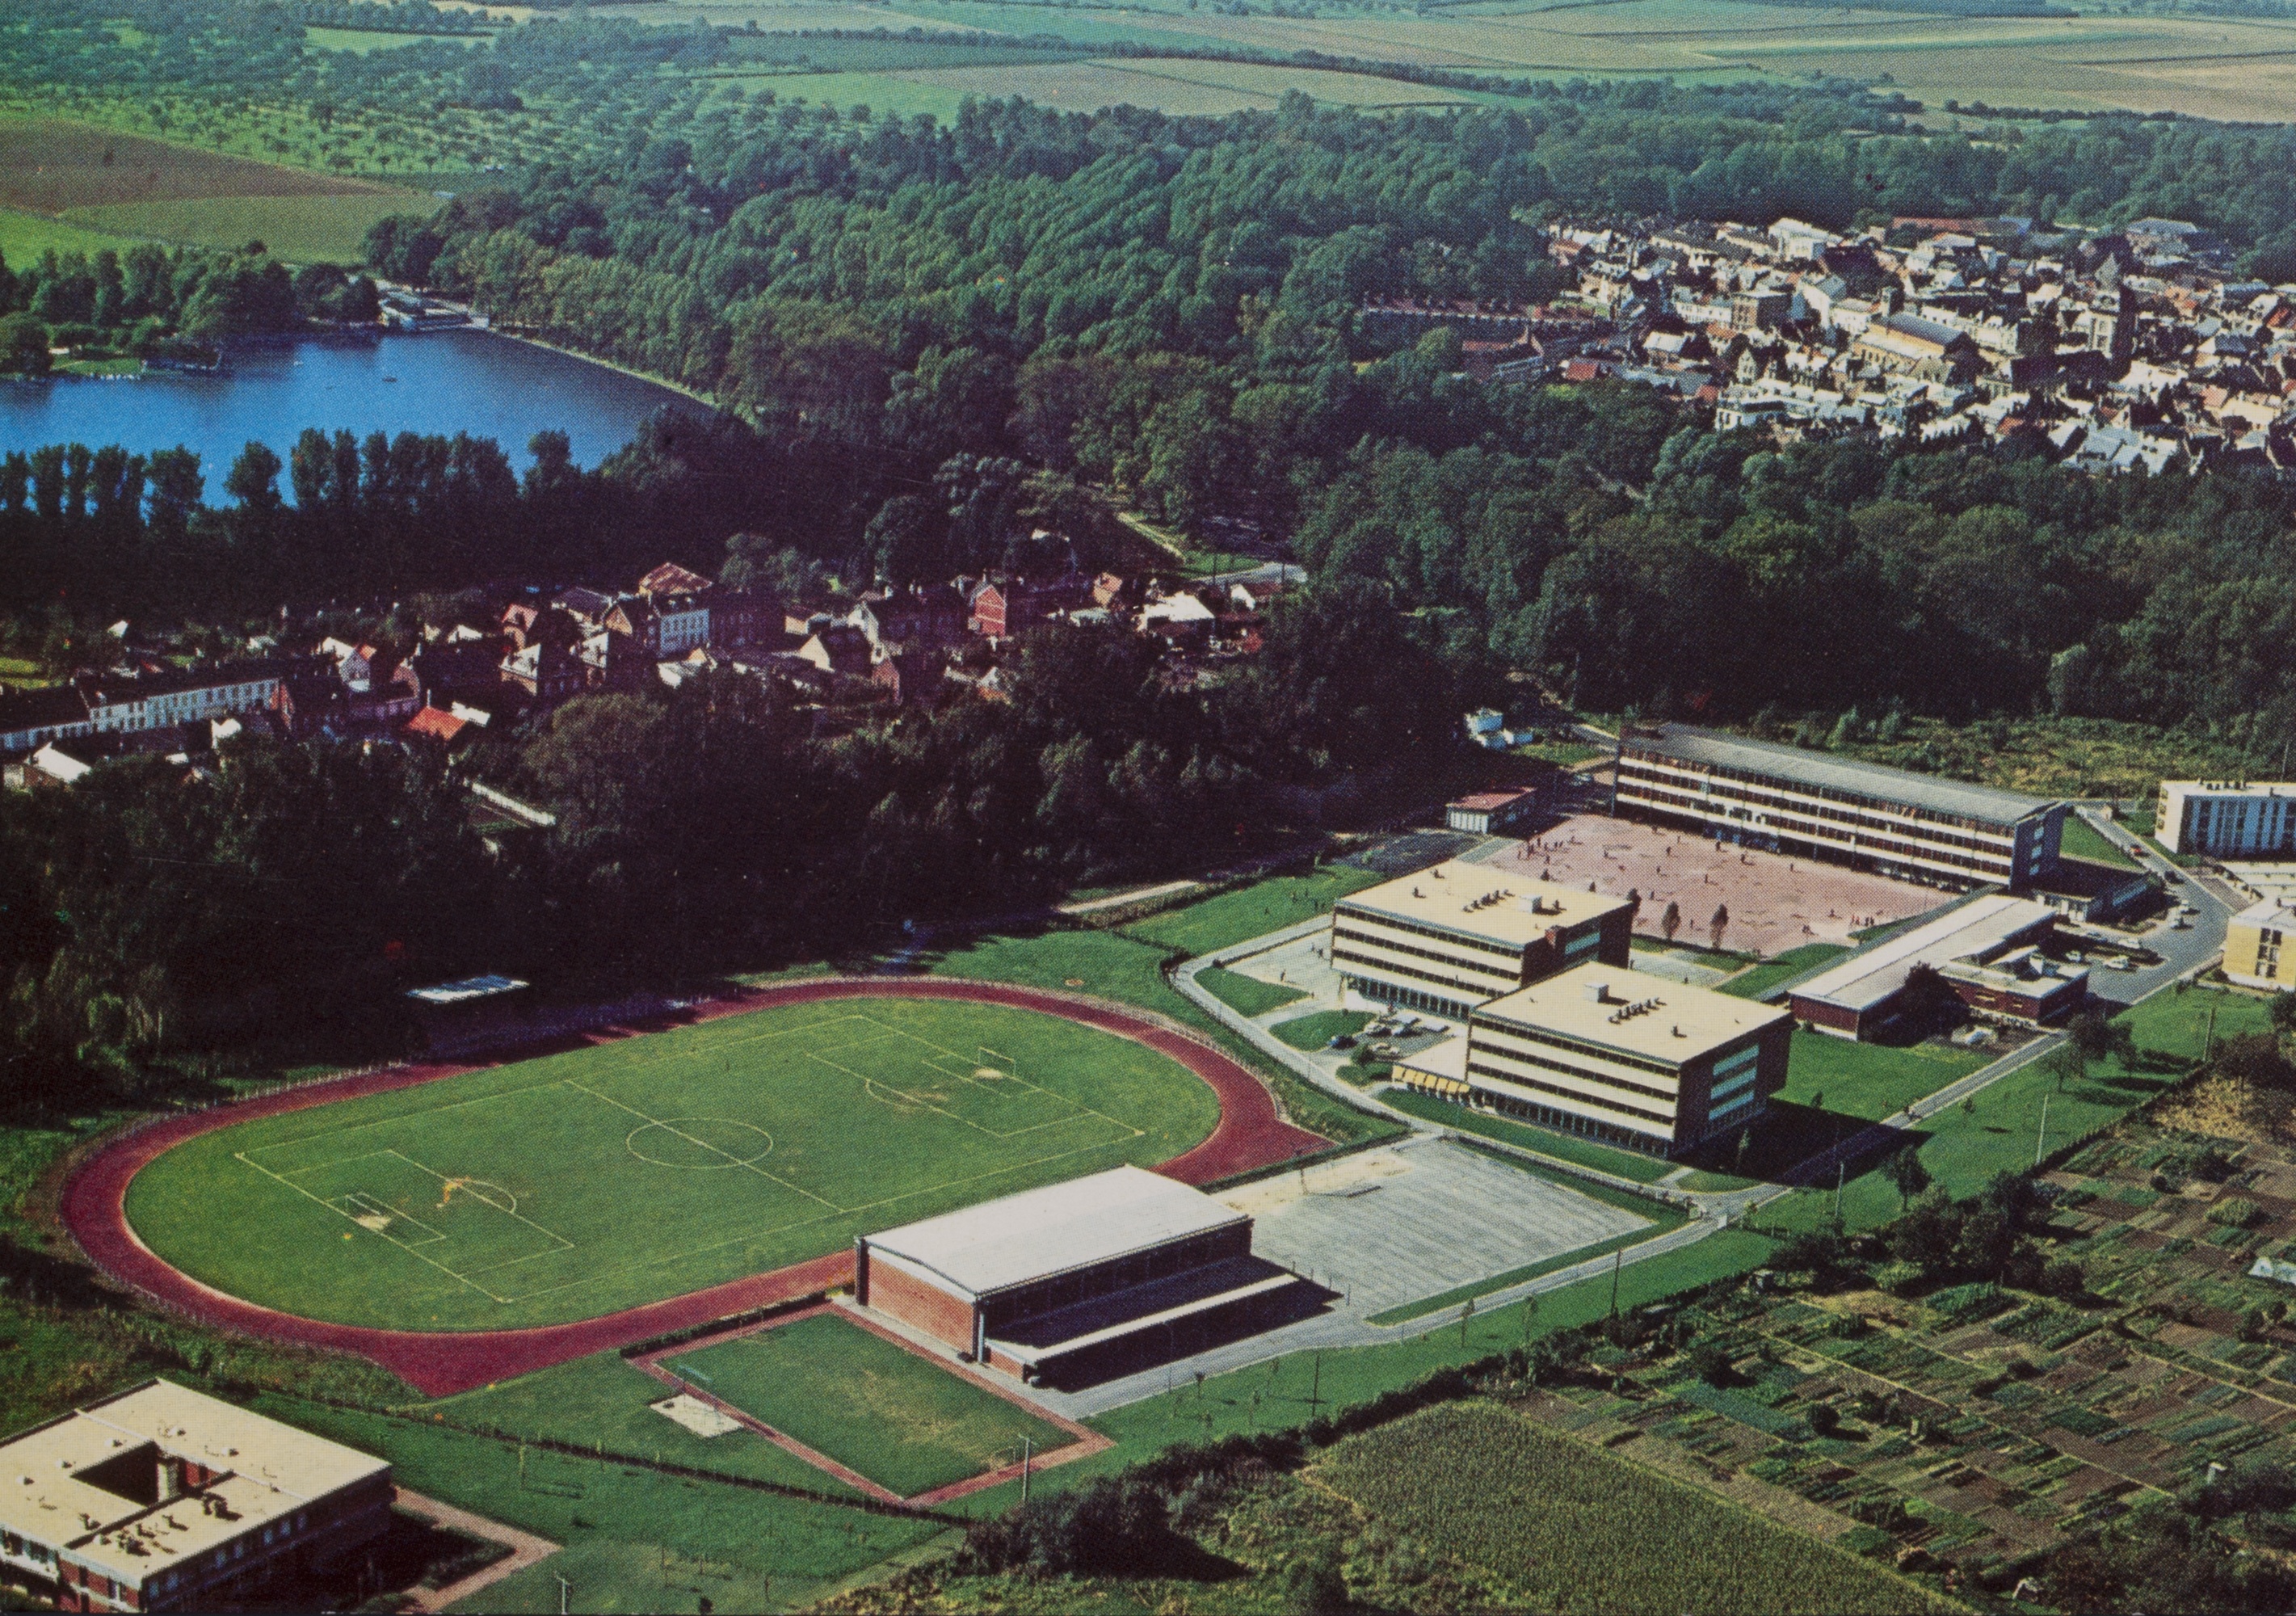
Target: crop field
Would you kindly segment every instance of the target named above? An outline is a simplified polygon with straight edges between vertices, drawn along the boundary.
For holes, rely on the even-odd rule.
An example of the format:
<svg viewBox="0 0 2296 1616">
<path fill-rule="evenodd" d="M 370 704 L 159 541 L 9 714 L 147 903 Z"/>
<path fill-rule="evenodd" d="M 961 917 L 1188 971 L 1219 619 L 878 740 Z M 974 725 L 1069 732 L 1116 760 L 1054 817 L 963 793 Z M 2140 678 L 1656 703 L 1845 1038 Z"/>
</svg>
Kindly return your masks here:
<svg viewBox="0 0 2296 1616">
<path fill-rule="evenodd" d="M 1314 1479 L 1443 1551 L 1521 1583 L 1523 1609 L 1575 1609 L 1588 1588 L 1601 1588 L 1601 1609 L 1616 1616 L 1666 1616 L 1693 1610 L 1836 1612 L 1942 1612 L 1955 1607 L 1911 1582 L 1667 1478 L 1488 1404 L 1446 1405 L 1347 1440 L 1315 1466 Z"/>
<path fill-rule="evenodd" d="M 820 1314 L 664 1359 L 664 1368 L 906 1498 L 1021 1462 L 1025 1440 L 1037 1456 L 1071 1442 L 1070 1434 L 954 1373 L 836 1316 Z"/>
<path fill-rule="evenodd" d="M 21 241 L 29 252 L 52 244 L 62 250 L 106 246 L 140 236 L 233 247 L 260 239 L 275 255 L 295 260 L 357 261 L 361 236 L 375 219 L 392 213 L 431 211 L 436 201 L 399 188 L 349 177 L 326 176 L 141 137 L 89 124 L 53 119 L 0 118 L 0 205 L 10 220 L 34 216 L 40 225 L 0 225 L 0 244 Z M 69 234 L 42 242 L 38 229 Z"/>
<path fill-rule="evenodd" d="M 135 244 L 131 239 L 34 214 L 11 209 L 0 209 L 0 256 L 12 265 L 21 265 L 46 251 L 91 253 L 105 249 L 119 250 Z"/>
<path fill-rule="evenodd" d="M 959 96 L 1018 96 L 1064 110 L 1087 111 L 1123 103 L 1177 115 L 1221 115 L 1239 111 L 1272 109 L 1287 89 L 1299 88 L 1321 102 L 1357 106 L 1411 105 L 1464 101 L 1464 96 L 1364 75 L 1178 59 L 1138 59 L 1120 63 L 1091 62 L 1002 68 L 928 70 L 890 76 L 910 84 L 938 88 Z"/>
<path fill-rule="evenodd" d="M 1059 1018 L 994 1005 L 869 998 L 866 1013 L 834 1003 L 780 1006 L 242 1123 L 186 1140 L 141 1171 L 127 1190 L 127 1218 L 152 1251 L 194 1278 L 254 1303 L 348 1324 L 421 1329 L 508 1328 L 589 1317 L 816 1257 L 871 1230 L 1126 1162 L 1153 1164 L 1193 1146 L 1212 1130 L 1218 1105 L 1209 1087 L 1161 1054 Z"/>
<path fill-rule="evenodd" d="M 484 43 L 484 36 L 463 34 L 434 34 L 308 26 L 303 32 L 306 45 L 314 48 L 365 54 L 373 51 L 398 48 L 430 40 L 465 45 Z"/>
</svg>

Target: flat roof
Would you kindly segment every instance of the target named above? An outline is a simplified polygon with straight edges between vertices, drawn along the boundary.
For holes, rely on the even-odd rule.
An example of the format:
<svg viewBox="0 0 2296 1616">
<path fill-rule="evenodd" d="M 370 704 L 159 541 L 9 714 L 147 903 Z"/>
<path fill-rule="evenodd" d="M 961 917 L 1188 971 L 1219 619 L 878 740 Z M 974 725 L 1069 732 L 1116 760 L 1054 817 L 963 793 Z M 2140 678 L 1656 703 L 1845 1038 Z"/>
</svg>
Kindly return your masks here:
<svg viewBox="0 0 2296 1616">
<path fill-rule="evenodd" d="M 995 1200 L 865 1237 L 864 1244 L 939 1276 L 961 1291 L 979 1297 L 1250 1220 L 1191 1186 L 1136 1167 L 1128 1166 Z"/>
<path fill-rule="evenodd" d="M 1543 938 L 1550 929 L 1572 927 L 1628 906 L 1627 898 L 1586 891 L 1489 865 L 1452 862 L 1364 890 L 1341 899 L 1337 906 L 1505 944 L 1519 950 Z"/>
<path fill-rule="evenodd" d="M 2230 917 L 2230 923 L 2259 926 L 2279 925 L 2296 930 L 2296 904 L 2292 904 L 2290 893 L 2277 897 L 2268 896 Z"/>
<path fill-rule="evenodd" d="M 1451 802 L 1448 807 L 1470 809 L 1496 809 L 1508 806 L 1535 793 L 1532 788 L 1526 787 L 1471 793 Z"/>
<path fill-rule="evenodd" d="M 1791 746 L 1726 735 L 1686 726 L 1668 725 L 1659 735 L 1636 734 L 1622 740 L 1625 749 L 1652 751 L 1685 761 L 1770 775 L 1824 792 L 1845 792 L 1982 823 L 2007 825 L 2060 804 L 2017 792 L 1888 767 Z"/>
<path fill-rule="evenodd" d="M 407 990 L 406 997 L 434 1005 L 456 1004 L 507 994 L 526 988 L 529 984 L 521 980 L 490 974 L 464 979 L 455 981 Z"/>
<path fill-rule="evenodd" d="M 1792 988 L 1792 997 L 1813 999 L 1861 1012 L 1876 1007 L 1903 989 L 1915 965 L 1935 966 L 1997 949 L 2037 923 L 2054 922 L 2056 914 L 2045 904 L 1995 893 L 1978 897 L 1954 907 L 1935 919 L 1874 944 Z"/>
<path fill-rule="evenodd" d="M 1475 1019 L 1513 1021 L 1592 1045 L 1677 1064 L 1694 1060 L 1746 1035 L 1792 1017 L 1784 1009 L 1620 967 L 1589 962 L 1485 1004 L 1474 1012 Z"/>
<path fill-rule="evenodd" d="M 179 1568 L 203 1551 L 243 1536 L 321 1497 L 390 1472 L 388 1462 L 172 1382 L 157 1381 L 45 1423 L 0 1445 L 0 1526 L 53 1548 L 64 1549 L 128 1583 L 141 1583 L 153 1572 Z M 149 1463 L 155 1487 L 160 1454 L 186 1458 L 223 1477 L 195 1491 L 222 1497 L 232 1513 L 211 1515 L 193 1497 L 144 1504 L 82 1476 L 112 1460 Z"/>
<path fill-rule="evenodd" d="M 2189 794 L 2210 794 L 2273 797 L 2296 794 L 2296 782 L 2281 781 L 2163 780 L 2160 788 L 2165 792 L 2180 792 Z"/>
</svg>

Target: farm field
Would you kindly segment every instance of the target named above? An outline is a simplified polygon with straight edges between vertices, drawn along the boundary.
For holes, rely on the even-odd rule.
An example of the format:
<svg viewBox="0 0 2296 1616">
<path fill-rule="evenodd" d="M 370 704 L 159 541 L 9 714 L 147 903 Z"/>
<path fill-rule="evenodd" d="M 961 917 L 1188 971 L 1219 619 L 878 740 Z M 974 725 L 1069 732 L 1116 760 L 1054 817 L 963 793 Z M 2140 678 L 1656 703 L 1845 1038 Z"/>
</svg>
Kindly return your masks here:
<svg viewBox="0 0 2296 1616">
<path fill-rule="evenodd" d="M 307 26 L 303 37 L 307 46 L 331 51 L 345 51 L 364 54 L 378 50 L 388 50 L 434 40 L 449 44 L 474 45 L 486 43 L 486 36 L 464 34 L 434 34 Z"/>
<path fill-rule="evenodd" d="M 940 1366 L 831 1313 L 818 1315 L 666 1358 L 664 1368 L 906 1498 L 1020 1462 L 1025 1439 L 1039 1455 L 1071 1442 L 1069 1433 Z"/>
<path fill-rule="evenodd" d="M 232 249 L 259 240 L 272 255 L 295 263 L 324 262 L 355 265 L 361 261 L 363 239 L 373 224 L 390 216 L 432 211 L 437 201 L 406 192 L 378 192 L 351 194 L 311 196 L 237 196 L 129 203 L 78 209 L 64 216 L 69 222 L 102 232 Z"/>
<path fill-rule="evenodd" d="M 504 1328 L 586 1318 L 834 1251 L 857 1234 L 1125 1162 L 1152 1165 L 1189 1148 L 1211 1132 L 1218 1110 L 1211 1090 L 1175 1062 L 1126 1040 L 1054 1017 L 993 1005 L 870 998 L 865 1012 L 832 1002 L 766 1009 L 227 1127 L 185 1141 L 139 1172 L 127 1192 L 127 1218 L 152 1251 L 196 1279 L 257 1304 L 348 1324 L 420 1329 Z"/>
<path fill-rule="evenodd" d="M 135 244 L 131 238 L 27 212 L 0 209 L 0 253 L 11 265 L 21 265 L 49 250 L 90 254 L 104 249 L 120 250 Z"/>
<path fill-rule="evenodd" d="M 1471 1403 L 1441 1406 L 1343 1442 L 1313 1468 L 1312 1479 L 1441 1550 L 1520 1582 L 1523 1609 L 1570 1608 L 1588 1587 L 1600 1587 L 1602 1610 L 1620 1616 L 1699 1610 L 1853 1612 L 1943 1612 L 1956 1607 L 1906 1579 L 1593 1447 L 1545 1430 L 1499 1406 Z"/>
<path fill-rule="evenodd" d="M 37 215 L 48 229 L 93 234 L 95 246 L 118 245 L 124 238 L 152 237 L 235 247 L 258 238 L 283 258 L 357 261 L 360 236 L 375 219 L 395 212 L 431 211 L 436 201 L 397 187 L 349 177 L 326 176 L 137 136 L 94 125 L 57 119 L 0 117 L 0 206 L 11 217 Z M 29 245 L 36 226 L 0 226 L 0 243 L 20 231 Z M 64 235 L 53 243 L 64 250 L 79 243 Z"/>
<path fill-rule="evenodd" d="M 1128 103 L 1174 114 L 1218 116 L 1238 111 L 1272 109 L 1287 90 L 1296 88 L 1325 103 L 1367 107 L 1463 103 L 1464 95 L 1365 75 L 1181 59 L 1145 58 L 1122 62 L 1095 62 L 993 68 L 923 70 L 889 76 L 908 84 L 938 89 L 959 96 L 1018 96 L 1064 110 L 1086 111 Z"/>
</svg>

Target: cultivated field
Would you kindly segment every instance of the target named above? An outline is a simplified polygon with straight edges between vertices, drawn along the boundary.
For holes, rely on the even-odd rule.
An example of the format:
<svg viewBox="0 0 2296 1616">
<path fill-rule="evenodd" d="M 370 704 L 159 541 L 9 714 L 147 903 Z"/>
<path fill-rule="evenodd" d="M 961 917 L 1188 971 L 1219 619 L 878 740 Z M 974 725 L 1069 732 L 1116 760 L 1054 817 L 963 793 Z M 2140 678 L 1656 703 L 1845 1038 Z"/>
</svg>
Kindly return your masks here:
<svg viewBox="0 0 2296 1616">
<path fill-rule="evenodd" d="M 1576 1609 L 1589 1589 L 1600 1588 L 1600 1609 L 1612 1616 L 1670 1615 L 1683 1611 L 1874 1612 L 1946 1611 L 1954 1607 L 1911 1582 L 1592 1447 L 1542 1430 L 1512 1412 L 1485 1403 L 1443 1406 L 1344 1442 L 1312 1472 L 1316 1480 L 1436 1548 L 1518 1580 L 1526 1609 Z"/>
<path fill-rule="evenodd" d="M 100 237 L 148 237 L 232 247 L 261 239 L 276 255 L 296 260 L 356 261 L 363 233 L 375 219 L 394 213 L 431 211 L 436 200 L 376 182 L 315 173 L 146 138 L 57 118 L 0 118 L 0 208 L 82 228 Z M 53 243 L 62 249 L 75 244 L 66 237 Z M 29 227 L 9 234 L 28 240 Z"/>
<path fill-rule="evenodd" d="M 1054 1017 L 992 1005 L 873 998 L 778 1007 L 242 1123 L 186 1140 L 138 1173 L 126 1195 L 128 1220 L 152 1251 L 196 1279 L 256 1304 L 339 1323 L 413 1329 L 498 1329 L 591 1317 L 837 1251 L 859 1233 L 1125 1162 L 1154 1164 L 1186 1150 L 1210 1133 L 1219 1108 L 1210 1088 L 1171 1060 L 1128 1041 Z"/>
<path fill-rule="evenodd" d="M 941 1366 L 832 1314 L 817 1315 L 663 1359 L 666 1370 L 905 1498 L 1021 1462 L 1024 1440 L 1038 1456 L 1072 1442 L 1069 1433 Z"/>
</svg>

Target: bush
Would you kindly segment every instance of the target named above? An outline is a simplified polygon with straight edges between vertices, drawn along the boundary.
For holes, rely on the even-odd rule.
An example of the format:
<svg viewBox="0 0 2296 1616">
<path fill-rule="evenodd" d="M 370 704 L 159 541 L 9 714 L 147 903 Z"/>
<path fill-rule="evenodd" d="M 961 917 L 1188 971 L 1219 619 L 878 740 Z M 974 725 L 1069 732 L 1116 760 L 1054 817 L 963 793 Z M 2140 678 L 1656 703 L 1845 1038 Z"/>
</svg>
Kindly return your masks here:
<svg viewBox="0 0 2296 1616">
<path fill-rule="evenodd" d="M 1918 1285 L 1923 1277 L 1923 1269 L 1918 1263 L 1899 1260 L 1885 1263 L 1874 1270 L 1873 1277 L 1875 1287 L 1897 1294 L 1905 1294 Z"/>
<path fill-rule="evenodd" d="M 2045 1293 L 2062 1299 L 2072 1299 L 2084 1295 L 2087 1290 L 2085 1272 L 2078 1262 L 2069 1258 L 2060 1258 L 2046 1264 L 2042 1273 L 2040 1288 Z"/>
<path fill-rule="evenodd" d="M 1707 1384 L 1719 1387 L 1732 1383 L 1736 1378 L 1733 1358 L 1728 1351 L 1712 1341 L 1702 1341 L 1692 1348 L 1688 1355 L 1688 1364 L 1692 1373 Z"/>
<path fill-rule="evenodd" d="M 2260 1209 L 2257 1203 L 2243 1196 L 2222 1197 L 2212 1204 L 2205 1215 L 2207 1222 L 2232 1228 L 2246 1228 L 2254 1224 L 2259 1217 Z"/>
</svg>

